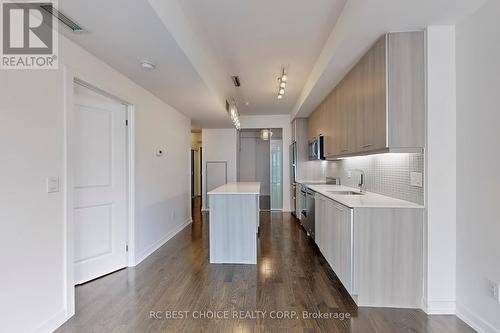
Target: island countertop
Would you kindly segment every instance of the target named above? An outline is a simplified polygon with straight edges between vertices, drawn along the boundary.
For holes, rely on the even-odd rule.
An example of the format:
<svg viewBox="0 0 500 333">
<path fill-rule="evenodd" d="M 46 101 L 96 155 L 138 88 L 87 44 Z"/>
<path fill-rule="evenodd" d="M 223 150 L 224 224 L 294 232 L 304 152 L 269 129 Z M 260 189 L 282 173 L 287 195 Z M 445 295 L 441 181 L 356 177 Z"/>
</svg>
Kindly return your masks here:
<svg viewBox="0 0 500 333">
<path fill-rule="evenodd" d="M 207 192 L 208 195 L 215 194 L 254 194 L 258 195 L 260 192 L 260 182 L 231 182 L 216 188 L 211 191 Z"/>
</svg>

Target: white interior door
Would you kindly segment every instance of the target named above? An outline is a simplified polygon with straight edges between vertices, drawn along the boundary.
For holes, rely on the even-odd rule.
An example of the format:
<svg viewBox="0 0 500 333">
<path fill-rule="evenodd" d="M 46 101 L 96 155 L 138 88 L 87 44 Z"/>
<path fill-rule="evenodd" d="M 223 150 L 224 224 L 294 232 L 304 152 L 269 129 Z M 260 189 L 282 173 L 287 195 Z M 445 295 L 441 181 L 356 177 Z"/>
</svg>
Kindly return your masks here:
<svg viewBox="0 0 500 333">
<path fill-rule="evenodd" d="M 73 193 L 74 207 L 74 244 L 75 284 L 80 284 L 106 274 L 122 268 L 126 266 L 127 214 L 127 164 L 126 141 L 127 135 L 125 122 L 127 113 L 126 106 L 117 101 L 99 94 L 79 84 L 75 84 L 75 109 L 74 144 L 74 189 Z"/>
</svg>

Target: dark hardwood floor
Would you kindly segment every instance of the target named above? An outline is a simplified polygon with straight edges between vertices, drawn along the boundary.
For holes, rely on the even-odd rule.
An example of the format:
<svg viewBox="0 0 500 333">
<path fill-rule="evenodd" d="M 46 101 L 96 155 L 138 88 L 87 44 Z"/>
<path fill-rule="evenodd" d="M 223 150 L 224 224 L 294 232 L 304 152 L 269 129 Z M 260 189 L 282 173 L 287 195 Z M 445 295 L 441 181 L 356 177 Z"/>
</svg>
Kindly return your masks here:
<svg viewBox="0 0 500 333">
<path fill-rule="evenodd" d="M 137 267 L 125 269 L 77 287 L 76 292 L 76 314 L 56 332 L 361 332 L 475 332 L 454 316 L 428 316 L 419 309 L 356 308 L 324 260 L 289 213 L 262 212 L 259 245 L 259 265 L 218 265 L 208 263 L 208 215 L 199 213 L 199 203 L 196 203 L 193 224 L 182 231 Z M 256 319 L 246 318 L 232 319 L 233 311 L 266 311 L 265 317 Z M 329 319 L 302 319 L 303 311 L 329 313 L 335 318 Z M 227 309 L 230 319 L 196 319 L 192 317 L 217 312 L 221 317 Z M 187 311 L 187 318 L 165 319 L 165 311 Z M 278 311 L 296 311 L 292 319 L 279 319 L 271 318 L 273 312 L 277 315 L 286 313 Z M 162 319 L 150 319 L 151 311 L 162 311 Z M 352 316 L 341 321 L 340 316 Z"/>
</svg>

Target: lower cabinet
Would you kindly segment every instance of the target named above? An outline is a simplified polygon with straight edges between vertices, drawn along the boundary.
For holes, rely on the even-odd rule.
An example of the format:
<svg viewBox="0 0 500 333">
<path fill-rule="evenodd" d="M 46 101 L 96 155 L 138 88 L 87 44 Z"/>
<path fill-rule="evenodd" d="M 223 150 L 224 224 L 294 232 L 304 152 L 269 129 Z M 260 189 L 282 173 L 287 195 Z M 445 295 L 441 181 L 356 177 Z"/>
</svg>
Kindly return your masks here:
<svg viewBox="0 0 500 333">
<path fill-rule="evenodd" d="M 349 293 L 352 293 L 353 267 L 353 250 L 352 246 L 353 218 L 352 209 L 335 202 L 327 198 L 320 194 L 316 194 L 315 199 L 315 214 L 316 242 L 321 252 L 342 283 Z"/>
<path fill-rule="evenodd" d="M 349 208 L 316 192 L 315 199 L 315 221 L 316 235 L 315 240 L 318 247 L 330 266 L 358 306 L 400 307 L 413 308 L 421 307 L 423 279 L 423 209 L 403 208 Z"/>
</svg>

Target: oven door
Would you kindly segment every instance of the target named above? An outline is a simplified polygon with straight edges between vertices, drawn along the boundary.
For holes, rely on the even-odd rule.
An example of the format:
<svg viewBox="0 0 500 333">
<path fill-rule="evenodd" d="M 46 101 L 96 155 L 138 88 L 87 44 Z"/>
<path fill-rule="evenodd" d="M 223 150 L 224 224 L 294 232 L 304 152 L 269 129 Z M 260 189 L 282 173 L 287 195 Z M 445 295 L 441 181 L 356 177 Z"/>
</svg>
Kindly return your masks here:
<svg viewBox="0 0 500 333">
<path fill-rule="evenodd" d="M 299 202 L 300 215 L 299 219 L 301 223 L 301 225 L 304 225 L 306 223 L 307 215 L 306 195 L 306 191 L 304 186 L 301 185 L 301 188 Z"/>
</svg>

